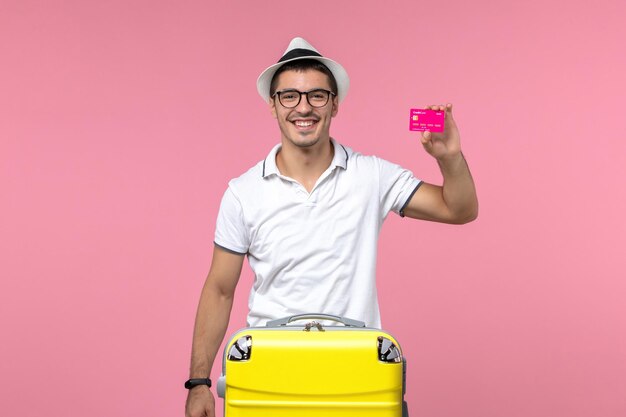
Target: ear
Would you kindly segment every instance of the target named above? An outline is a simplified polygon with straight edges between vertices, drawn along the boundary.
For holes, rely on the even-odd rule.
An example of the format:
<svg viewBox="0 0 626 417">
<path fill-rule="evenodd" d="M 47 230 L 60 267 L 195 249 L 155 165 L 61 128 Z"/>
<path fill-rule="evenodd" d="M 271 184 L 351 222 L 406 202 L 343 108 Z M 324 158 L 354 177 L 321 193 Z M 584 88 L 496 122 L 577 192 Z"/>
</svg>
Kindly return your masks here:
<svg viewBox="0 0 626 417">
<path fill-rule="evenodd" d="M 337 96 L 333 96 L 332 100 L 332 104 L 331 117 L 335 117 L 337 115 L 339 106 L 339 101 Z"/>
<path fill-rule="evenodd" d="M 270 98 L 268 103 L 269 105 L 270 111 L 273 117 L 273 118 L 277 118 L 276 108 L 275 104 L 275 100 L 272 98 Z"/>
</svg>

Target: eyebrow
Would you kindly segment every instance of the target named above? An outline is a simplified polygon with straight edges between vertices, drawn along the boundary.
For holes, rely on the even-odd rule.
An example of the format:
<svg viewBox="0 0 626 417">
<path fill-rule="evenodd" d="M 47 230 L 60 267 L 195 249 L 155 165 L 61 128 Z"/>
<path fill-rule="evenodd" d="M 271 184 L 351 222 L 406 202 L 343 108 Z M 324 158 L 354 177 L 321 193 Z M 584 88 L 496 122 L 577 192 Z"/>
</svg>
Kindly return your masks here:
<svg viewBox="0 0 626 417">
<path fill-rule="evenodd" d="M 291 88 L 277 89 L 275 92 L 276 95 L 278 93 L 289 92 L 307 93 L 318 90 L 322 90 L 330 92 L 332 94 L 334 94 L 331 89 L 327 88 L 320 87 L 317 87 L 304 91 L 299 90 L 295 88 Z"/>
</svg>

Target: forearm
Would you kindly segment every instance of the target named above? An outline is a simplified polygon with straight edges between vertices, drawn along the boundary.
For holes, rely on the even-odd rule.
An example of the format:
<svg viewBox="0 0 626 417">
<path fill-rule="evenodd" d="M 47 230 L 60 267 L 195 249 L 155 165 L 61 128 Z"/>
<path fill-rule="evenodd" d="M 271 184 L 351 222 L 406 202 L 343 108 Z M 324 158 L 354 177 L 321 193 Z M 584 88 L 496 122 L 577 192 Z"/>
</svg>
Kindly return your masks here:
<svg viewBox="0 0 626 417">
<path fill-rule="evenodd" d="M 233 299 L 232 294 L 224 294 L 217 290 L 212 284 L 209 278 L 203 288 L 197 312 L 194 331 L 190 372 L 190 378 L 205 378 L 209 376 L 213 363 L 220 345 L 224 337 L 228 325 Z"/>
<path fill-rule="evenodd" d="M 478 203 L 475 186 L 467 163 L 462 153 L 443 159 L 437 159 L 443 178 L 442 197 L 449 212 L 455 223 L 466 223 L 475 219 L 478 214 Z"/>
</svg>

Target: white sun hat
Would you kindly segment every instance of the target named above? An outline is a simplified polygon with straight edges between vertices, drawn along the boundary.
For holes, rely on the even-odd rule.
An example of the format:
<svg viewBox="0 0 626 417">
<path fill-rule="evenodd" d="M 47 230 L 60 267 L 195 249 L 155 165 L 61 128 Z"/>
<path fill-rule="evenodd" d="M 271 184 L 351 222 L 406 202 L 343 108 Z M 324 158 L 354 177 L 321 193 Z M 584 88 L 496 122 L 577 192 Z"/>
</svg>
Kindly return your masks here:
<svg viewBox="0 0 626 417">
<path fill-rule="evenodd" d="M 311 59 L 316 60 L 324 64 L 331 72 L 336 80 L 338 91 L 338 98 L 340 102 L 345 98 L 350 84 L 348 75 L 344 68 L 338 63 L 328 58 L 324 57 L 310 44 L 302 38 L 298 37 L 292 39 L 287 49 L 277 63 L 265 69 L 257 79 L 257 89 L 262 98 L 269 103 L 270 97 L 270 85 L 275 72 L 284 64 L 290 62 L 303 59 Z"/>
</svg>

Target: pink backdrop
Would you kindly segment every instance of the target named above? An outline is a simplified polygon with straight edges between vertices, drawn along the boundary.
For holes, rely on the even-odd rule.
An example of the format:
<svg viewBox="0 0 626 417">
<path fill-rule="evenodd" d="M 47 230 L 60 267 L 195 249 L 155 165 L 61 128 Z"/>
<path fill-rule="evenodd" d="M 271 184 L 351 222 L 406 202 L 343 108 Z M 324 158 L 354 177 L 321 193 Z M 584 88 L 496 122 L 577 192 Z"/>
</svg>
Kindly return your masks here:
<svg viewBox="0 0 626 417">
<path fill-rule="evenodd" d="M 626 233 L 625 220 L 626 147 L 622 128 L 626 65 L 623 43 L 625 7 L 622 0 L 497 2 L 489 1 L 319 1 L 300 4 L 292 1 L 235 2 L 152 0 L 85 1 L 1 0 L 0 5 L 0 332 L 0 416 L 182 416 L 193 323 L 199 293 L 209 266 L 216 213 L 226 182 L 262 158 L 279 137 L 275 122 L 256 92 L 254 81 L 261 70 L 278 59 L 292 36 L 303 36 L 325 54 L 340 61 L 351 75 L 352 89 L 334 121 L 333 136 L 355 149 L 400 163 L 431 183 L 440 181 L 438 168 L 407 129 L 408 108 L 431 103 L 452 102 L 480 197 L 481 211 L 478 221 L 462 227 L 413 222 L 391 215 L 382 232 L 378 270 L 384 326 L 400 340 L 409 360 L 408 395 L 412 416 L 525 417 L 626 416 Z M 247 265 L 238 292 L 229 333 L 243 326 L 251 275 Z"/>
</svg>

